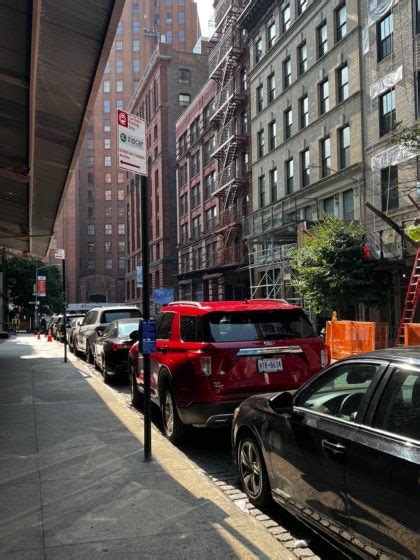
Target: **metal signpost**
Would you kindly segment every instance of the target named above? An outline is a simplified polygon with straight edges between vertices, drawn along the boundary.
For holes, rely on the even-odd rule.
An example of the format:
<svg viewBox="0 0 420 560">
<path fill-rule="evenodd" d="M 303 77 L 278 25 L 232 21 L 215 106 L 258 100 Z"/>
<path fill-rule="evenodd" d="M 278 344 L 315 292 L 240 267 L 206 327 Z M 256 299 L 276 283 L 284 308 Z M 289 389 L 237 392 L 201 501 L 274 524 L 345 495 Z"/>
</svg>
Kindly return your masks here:
<svg viewBox="0 0 420 560">
<path fill-rule="evenodd" d="M 64 363 L 67 363 L 67 331 L 66 327 L 67 315 L 66 290 L 66 282 L 65 259 L 65 249 L 56 249 L 54 252 L 54 259 L 62 261 L 62 283 L 64 311 L 63 319 L 64 341 Z"/>
<path fill-rule="evenodd" d="M 142 291 L 142 319 L 139 323 L 139 334 L 141 333 L 139 343 L 143 356 L 144 402 L 144 460 L 148 463 L 151 459 L 151 429 L 150 354 L 155 347 L 156 329 L 154 320 L 150 320 L 150 294 L 149 271 L 148 200 L 147 163 L 146 152 L 145 121 L 137 116 L 118 109 L 117 121 L 118 129 L 118 164 L 121 169 L 141 175 L 141 209 L 142 267 L 141 273 Z M 138 270 L 138 281 L 140 279 Z"/>
</svg>

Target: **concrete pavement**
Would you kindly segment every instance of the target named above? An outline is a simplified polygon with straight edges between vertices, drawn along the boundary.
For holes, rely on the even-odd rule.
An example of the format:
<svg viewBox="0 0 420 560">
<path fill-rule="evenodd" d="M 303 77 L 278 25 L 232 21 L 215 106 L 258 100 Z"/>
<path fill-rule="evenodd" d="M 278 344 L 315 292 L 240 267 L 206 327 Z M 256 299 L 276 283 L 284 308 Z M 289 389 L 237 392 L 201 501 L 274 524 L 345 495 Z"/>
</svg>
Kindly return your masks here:
<svg viewBox="0 0 420 560">
<path fill-rule="evenodd" d="M 78 369 L 73 363 L 63 364 L 62 347 L 55 342 L 37 341 L 35 336 L 20 335 L 0 344 L 0 558 L 25 560 L 86 559 L 134 559 L 163 558 L 217 560 L 239 558 L 277 559 L 294 558 L 255 519 L 243 513 L 223 495 L 204 473 L 161 435 L 153 433 L 153 463 L 143 463 L 143 426 L 139 414 L 116 399 L 111 389 L 96 377 Z"/>
</svg>

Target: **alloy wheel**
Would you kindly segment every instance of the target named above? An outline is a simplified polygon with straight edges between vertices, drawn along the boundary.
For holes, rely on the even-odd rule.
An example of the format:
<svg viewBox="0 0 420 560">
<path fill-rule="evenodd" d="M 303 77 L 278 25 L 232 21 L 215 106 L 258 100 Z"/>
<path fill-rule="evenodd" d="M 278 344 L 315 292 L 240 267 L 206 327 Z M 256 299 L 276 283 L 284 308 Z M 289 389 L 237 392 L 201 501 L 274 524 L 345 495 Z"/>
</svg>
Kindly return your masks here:
<svg viewBox="0 0 420 560">
<path fill-rule="evenodd" d="M 249 440 L 245 440 L 240 448 L 239 461 L 240 474 L 246 490 L 249 496 L 253 498 L 258 498 L 262 490 L 262 468 L 259 453 L 253 442 Z"/>
<path fill-rule="evenodd" d="M 163 405 L 164 413 L 164 418 L 166 435 L 170 438 L 172 436 L 174 429 L 174 410 L 172 398 L 170 393 L 168 389 L 165 392 L 164 407 Z"/>
</svg>

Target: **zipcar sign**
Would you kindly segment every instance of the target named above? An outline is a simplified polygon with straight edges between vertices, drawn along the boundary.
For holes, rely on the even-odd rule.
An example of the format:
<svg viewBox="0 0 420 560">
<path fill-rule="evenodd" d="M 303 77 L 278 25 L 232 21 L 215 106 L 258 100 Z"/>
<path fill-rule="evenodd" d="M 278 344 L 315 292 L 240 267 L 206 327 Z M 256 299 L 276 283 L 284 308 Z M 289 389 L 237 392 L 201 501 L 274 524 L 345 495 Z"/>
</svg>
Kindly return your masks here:
<svg viewBox="0 0 420 560">
<path fill-rule="evenodd" d="M 147 175 L 146 149 L 145 132 L 145 121 L 137 116 L 126 112 L 122 110 L 118 110 L 118 164 L 119 168 L 139 174 L 143 175 Z"/>
</svg>

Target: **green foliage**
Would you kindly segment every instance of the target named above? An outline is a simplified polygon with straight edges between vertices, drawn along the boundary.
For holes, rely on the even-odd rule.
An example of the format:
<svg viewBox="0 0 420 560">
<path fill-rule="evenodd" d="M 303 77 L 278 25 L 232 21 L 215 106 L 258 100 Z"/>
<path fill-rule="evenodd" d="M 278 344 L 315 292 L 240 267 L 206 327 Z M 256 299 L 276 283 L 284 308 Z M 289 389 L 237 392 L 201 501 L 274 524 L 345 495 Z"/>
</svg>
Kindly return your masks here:
<svg viewBox="0 0 420 560">
<path fill-rule="evenodd" d="M 401 121 L 397 121 L 394 125 L 393 130 L 389 138 L 389 143 L 393 145 L 398 144 L 403 146 L 408 149 L 416 151 L 420 150 L 420 125 L 416 124 L 415 126 L 411 127 L 403 127 Z"/>
<path fill-rule="evenodd" d="M 315 312 L 320 312 L 326 309 L 342 311 L 359 304 L 365 304 L 371 307 L 380 307 L 385 301 L 389 277 L 379 270 L 379 261 L 364 259 L 365 229 L 353 222 L 348 223 L 326 214 L 321 220 L 316 223 L 312 232 L 313 236 L 306 239 L 303 246 L 291 252 L 291 266 L 295 269 L 296 277 L 293 283 L 300 295 L 306 299 L 310 308 Z"/>
<path fill-rule="evenodd" d="M 20 308 L 21 312 L 32 315 L 34 311 L 34 305 L 28 302 L 36 300 L 33 294 L 33 287 L 35 283 L 36 269 L 46 265 L 41 260 L 33 259 L 29 260 L 17 258 L 12 258 L 7 261 L 6 283 L 9 294 L 9 302 Z M 39 314 L 46 313 L 50 314 L 64 311 L 62 289 L 62 282 L 59 269 L 54 266 L 40 270 L 39 275 L 46 275 L 46 290 L 47 296 L 38 298 L 39 304 Z"/>
</svg>

